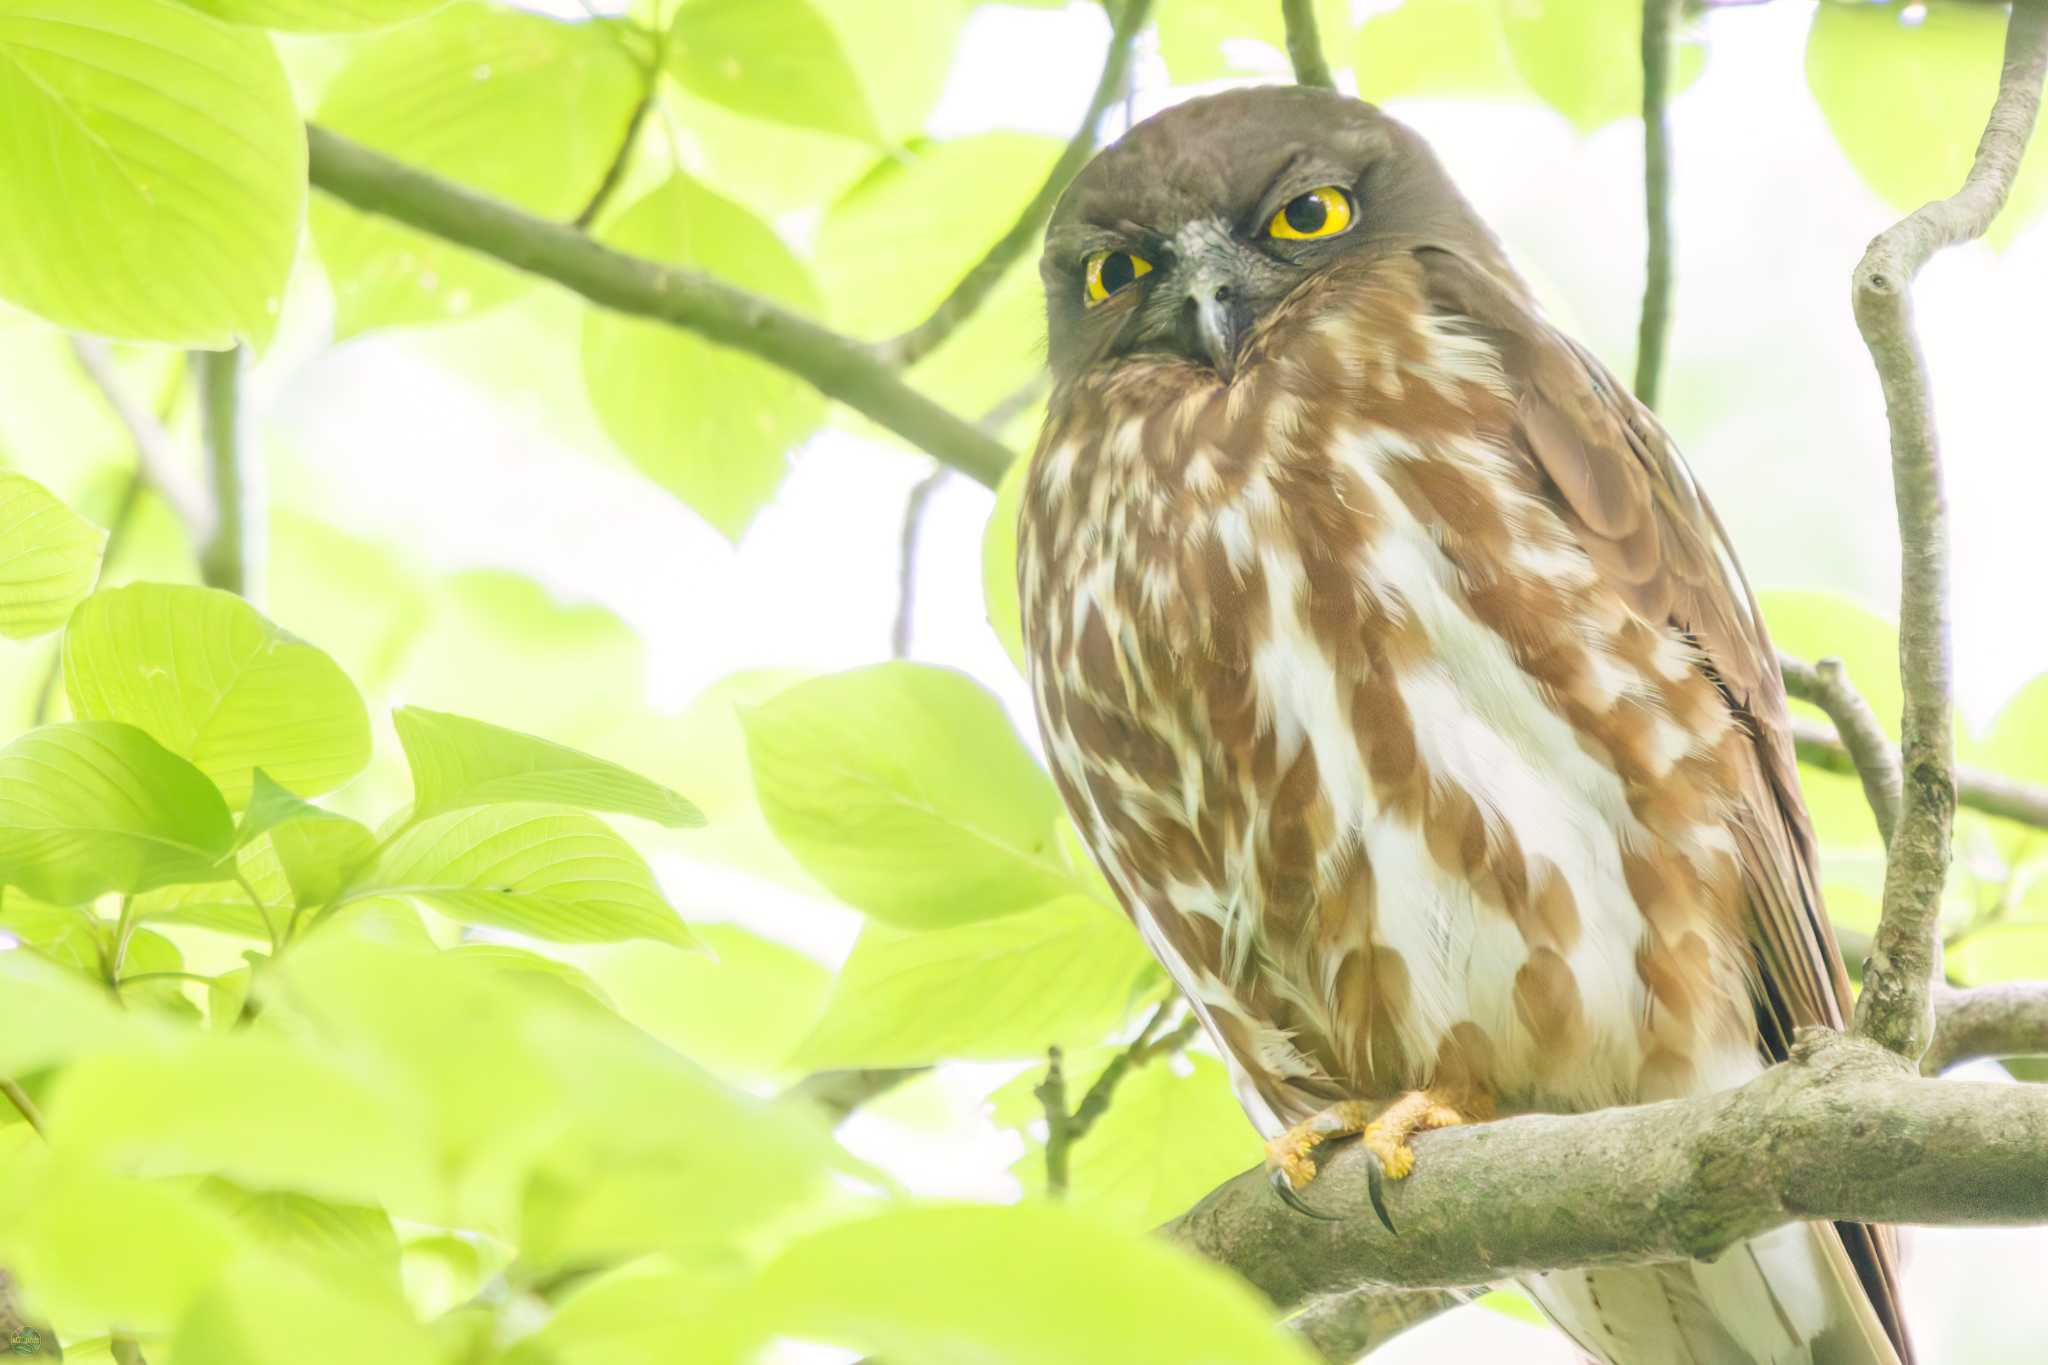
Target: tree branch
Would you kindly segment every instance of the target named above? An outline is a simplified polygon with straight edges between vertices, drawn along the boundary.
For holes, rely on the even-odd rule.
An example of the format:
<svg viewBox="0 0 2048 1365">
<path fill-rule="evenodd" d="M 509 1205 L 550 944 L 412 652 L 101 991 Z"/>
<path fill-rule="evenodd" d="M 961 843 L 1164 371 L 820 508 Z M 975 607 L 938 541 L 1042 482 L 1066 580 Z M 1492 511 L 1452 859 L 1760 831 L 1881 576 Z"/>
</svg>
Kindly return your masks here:
<svg viewBox="0 0 2048 1365">
<path fill-rule="evenodd" d="M 1284 1309 L 1366 1284 L 1418 1289 L 1468 1286 L 1556 1268 L 1704 1258 L 1789 1221 L 1829 1219 L 1939 1225 L 2007 1225 L 2048 1221 L 2048 1088 L 1913 1078 L 1897 1057 L 1861 1038 L 1817 1032 L 1802 1038 L 1790 1059 L 1736 1090 L 1685 1100 L 1566 1116 L 1532 1115 L 1419 1136 L 1416 1170 L 1387 1191 L 1399 1237 L 1367 1215 L 1325 1223 L 1302 1218 L 1273 1197 L 1263 1167 L 1236 1176 L 1163 1230 L 1170 1238 L 1234 1270 Z M 1367 1209 L 1367 1166 L 1353 1145 L 1337 1152 L 1317 1180 L 1324 1207 Z"/>
<path fill-rule="evenodd" d="M 194 545 L 202 544 L 214 531 L 214 511 L 203 489 L 183 472 L 172 439 L 160 420 L 129 394 L 103 342 L 74 334 L 68 339 L 75 359 L 129 435 L 136 452 L 137 465 L 148 484 L 161 496 L 184 526 Z"/>
<path fill-rule="evenodd" d="M 1405 1331 L 1470 1301 L 1469 1293 L 1438 1289 L 1407 1290 L 1364 1284 L 1346 1292 L 1317 1297 L 1286 1320 L 1286 1325 L 1331 1365 L 1350 1365 Z"/>
<path fill-rule="evenodd" d="M 1067 1104 L 1062 1050 L 1054 1045 L 1047 1051 L 1047 1068 L 1044 1078 L 1033 1090 L 1033 1096 L 1039 1100 L 1047 1125 L 1044 1158 L 1047 1194 L 1054 1199 L 1064 1198 L 1069 1185 L 1069 1150 L 1074 1136 L 1071 1116 Z"/>
<path fill-rule="evenodd" d="M 1672 58 L 1672 31 L 1678 0 L 1643 0 L 1641 32 L 1647 245 L 1646 280 L 1640 318 L 1634 389 L 1637 398 L 1647 407 L 1656 409 L 1669 329 L 1673 286 L 1673 238 L 1670 214 L 1672 146 L 1667 112 Z"/>
<path fill-rule="evenodd" d="M 1962 989 L 1941 984 L 1932 990 L 1937 1022 L 1933 1039 L 1921 1062 L 1922 1074 L 1932 1076 L 1969 1061 L 2024 1056 L 2048 1055 L 2048 982 L 2019 982 Z"/>
<path fill-rule="evenodd" d="M 775 364 L 968 476 L 993 487 L 1013 452 L 972 424 L 910 388 L 868 347 L 773 303 L 694 270 L 669 266 L 611 250 L 565 224 L 551 222 L 400 163 L 315 125 L 308 125 L 311 184 L 352 207 L 399 222 L 562 285 L 605 308 L 666 323 Z"/>
<path fill-rule="evenodd" d="M 37 1134 L 46 1138 L 47 1132 L 45 1122 L 37 1106 L 18 1083 L 10 1077 L 0 1077 L 0 1096 L 4 1096 Z"/>
<path fill-rule="evenodd" d="M 1335 90 L 1336 83 L 1322 49 L 1313 0 L 1282 0 L 1287 50 L 1298 84 Z"/>
<path fill-rule="evenodd" d="M 1853 276 L 1853 309 L 1885 396 L 1902 555 L 1900 626 L 1901 674 L 1905 700 L 1902 728 L 1903 802 L 1888 853 L 1882 915 L 1856 1010 L 1856 1030 L 1909 1058 L 1919 1058 L 1933 1035 L 1929 993 L 1938 956 L 1937 917 L 1949 859 L 1955 800 L 1948 580 L 1948 527 L 1927 368 L 1913 327 L 1909 290 L 1916 273 L 1938 249 L 1980 236 L 2004 205 L 2036 119 L 2048 60 L 2048 2 L 2017 0 L 2009 21 L 1999 90 L 1965 185 L 1952 197 L 1925 205 L 1873 240 Z"/>
<path fill-rule="evenodd" d="M 951 472 L 944 466 L 939 466 L 912 486 L 906 498 L 899 537 L 897 606 L 891 629 L 891 658 L 904 659 L 910 655 L 915 607 L 916 559 L 923 518 L 932 496 Z"/>
<path fill-rule="evenodd" d="M 1976 768 L 1960 767 L 1955 771 L 1958 804 L 1985 814 L 2048 830 L 2048 790 Z M 1856 760 L 1835 733 L 1820 724 L 1794 720 L 1793 733 L 1799 760 L 1812 766 L 1845 775 L 1860 776 Z M 1887 743 L 1893 765 L 1897 764 L 1897 752 Z"/>
<path fill-rule="evenodd" d="M 241 381 L 247 353 L 241 347 L 223 351 L 195 351 L 190 354 L 200 393 L 202 433 L 213 516 L 210 534 L 195 544 L 201 579 L 207 585 L 247 597 L 251 587 L 252 539 L 260 534 L 255 517 L 254 475 L 245 423 Z"/>
<path fill-rule="evenodd" d="M 647 89 L 632 111 L 618 147 L 599 184 L 588 201 L 572 220 L 572 227 L 587 232 L 623 182 L 642 129 L 658 98 L 659 66 L 649 72 Z"/>
<path fill-rule="evenodd" d="M 1134 41 L 1148 20 L 1153 0 L 1126 0 L 1112 8 L 1113 29 L 1098 81 L 1081 123 L 1040 188 L 1011 227 L 966 274 L 924 322 L 874 348 L 878 356 L 893 367 L 908 367 L 938 347 L 979 308 L 1014 262 L 1039 244 L 1041 234 L 1067 185 L 1094 153 L 1100 124 L 1109 107 L 1117 101 L 1125 83 Z"/>
<path fill-rule="evenodd" d="M 1781 654 L 1778 662 L 1788 695 L 1820 707 L 1833 721 L 1841 749 L 1861 783 L 1884 840 L 1889 845 L 1897 822 L 1901 796 L 1900 760 L 1872 709 L 1850 682 L 1839 659 L 1827 658 L 1811 664 Z M 1795 746 L 1799 737 L 1795 726 Z"/>
</svg>

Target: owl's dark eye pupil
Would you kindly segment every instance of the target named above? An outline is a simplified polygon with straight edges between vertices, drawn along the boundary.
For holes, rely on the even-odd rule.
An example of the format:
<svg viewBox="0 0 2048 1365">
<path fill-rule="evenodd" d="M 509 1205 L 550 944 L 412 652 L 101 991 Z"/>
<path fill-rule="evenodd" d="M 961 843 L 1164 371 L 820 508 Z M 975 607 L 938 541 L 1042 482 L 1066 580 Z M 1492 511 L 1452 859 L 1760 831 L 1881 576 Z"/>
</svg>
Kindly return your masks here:
<svg viewBox="0 0 2048 1365">
<path fill-rule="evenodd" d="M 1311 193 L 1300 196 L 1287 204 L 1284 210 L 1285 221 L 1296 233 L 1309 234 L 1319 231 L 1327 221 L 1329 213 L 1327 204 L 1319 194 Z"/>
<path fill-rule="evenodd" d="M 1100 269 L 1100 281 L 1105 292 L 1114 293 L 1132 282 L 1138 275 L 1131 256 L 1125 252 L 1112 252 L 1104 259 Z"/>
</svg>

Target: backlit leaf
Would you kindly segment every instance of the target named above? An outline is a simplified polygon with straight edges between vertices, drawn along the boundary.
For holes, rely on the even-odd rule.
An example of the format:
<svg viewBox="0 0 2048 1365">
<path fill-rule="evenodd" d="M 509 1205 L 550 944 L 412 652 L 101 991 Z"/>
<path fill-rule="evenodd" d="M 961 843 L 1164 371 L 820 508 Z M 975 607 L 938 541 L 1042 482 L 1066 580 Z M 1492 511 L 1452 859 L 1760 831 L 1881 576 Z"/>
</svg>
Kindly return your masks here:
<svg viewBox="0 0 2048 1365">
<path fill-rule="evenodd" d="M 74 606 L 92 589 L 107 534 L 77 515 L 37 483 L 19 474 L 0 470 L 0 634 L 18 641 L 44 634 L 62 625 Z"/>
<path fill-rule="evenodd" d="M 747 115 L 870 141 L 879 141 L 880 134 L 862 82 L 849 63 L 838 35 L 807 0 L 688 0 L 676 10 L 667 56 L 669 71 L 682 86 L 699 96 Z"/>
<path fill-rule="evenodd" d="M 676 792 L 613 763 L 540 738 L 462 716 L 405 706 L 394 713 L 393 722 L 413 773 L 415 820 L 471 806 L 512 802 L 537 802 L 637 816 L 671 828 L 702 825 L 703 815 Z"/>
</svg>

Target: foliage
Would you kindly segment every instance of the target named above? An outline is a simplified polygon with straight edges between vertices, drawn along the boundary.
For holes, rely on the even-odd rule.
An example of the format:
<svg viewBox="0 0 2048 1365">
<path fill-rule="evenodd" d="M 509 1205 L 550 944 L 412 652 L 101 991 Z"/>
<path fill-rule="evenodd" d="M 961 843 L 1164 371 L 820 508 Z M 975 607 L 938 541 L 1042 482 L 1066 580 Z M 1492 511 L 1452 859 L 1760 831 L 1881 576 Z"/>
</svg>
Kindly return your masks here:
<svg viewBox="0 0 2048 1365">
<path fill-rule="evenodd" d="M 737 543 L 784 488 L 794 452 L 829 427 L 876 435 L 797 376 L 679 329 L 590 307 L 500 263 L 308 191 L 305 120 L 637 256 L 713 276 L 868 341 L 918 325 L 1015 222 L 1061 152 L 1059 138 L 1010 130 L 938 135 L 933 114 L 979 0 L 634 0 L 588 13 L 473 0 L 0 0 L 0 299 L 0 518 L 0 946 L 0 1069 L 38 1118 L 0 1103 L 0 1263 L 74 1359 L 118 1359 L 137 1340 L 153 1364 L 751 1361 L 785 1338 L 919 1362 L 1304 1361 L 1244 1288 L 1142 1235 L 1257 1154 L 1221 1062 L 1199 1042 L 1137 1065 L 1072 1155 L 1064 1207 L 1046 1193 L 1039 1079 L 1055 1045 L 1078 1097 L 1168 992 L 995 690 L 957 671 L 898 661 L 834 672 L 751 667 L 711 684 L 675 716 L 648 705 L 642 642 L 620 615 L 560 599 L 523 571 L 429 568 L 467 560 L 437 543 L 367 543 L 324 517 L 318 457 L 281 450 L 264 598 L 199 584 L 192 544 L 133 459 L 134 433 L 70 367 L 64 331 L 118 340 L 115 375 L 185 457 L 199 444 L 178 348 L 245 344 L 271 356 L 374 337 L 459 374 L 491 409 L 571 433 L 608 476 Z M 1370 98 L 1497 100 L 1541 108 L 1559 136 L 1606 136 L 1637 111 L 1636 5 L 1615 0 L 1319 0 L 1325 47 Z M 1884 199 L 1911 205 L 1959 179 L 1996 52 L 1996 15 L 1959 5 L 1822 5 L 1806 38 L 1806 78 L 1847 163 Z M 911 1197 L 795 1088 L 811 1072 L 938 1067 L 880 1121 L 915 1130 L 933 1093 L 972 1090 L 973 1123 L 999 1131 L 1021 1203 L 945 1205 Z M 2048 974 L 2048 852 L 2028 830 L 1968 815 L 1948 911 L 1951 972 L 1969 983 Z M 1043 322 L 1029 253 L 907 380 L 970 417 L 1033 389 Z M 1180 85 L 1284 70 L 1278 0 L 1172 0 L 1157 12 L 1158 56 Z M 1898 713 L 1892 628 L 1843 597 L 1770 594 L 1778 643 L 1802 655 L 1839 654 L 1887 721 Z M 1836 918 L 1869 923 L 1883 859 L 1854 781 L 1807 774 Z M 1965 759 L 2027 781 L 2048 780 L 2048 684 L 2036 682 L 1963 746 Z M 994 636 L 1022 668 L 1013 562 L 1024 460 L 1004 477 L 982 540 L 981 585 Z M 1709 24 L 1685 37 L 1680 86 L 1712 74 Z M 2041 204 L 2034 164 L 2003 233 Z"/>
</svg>

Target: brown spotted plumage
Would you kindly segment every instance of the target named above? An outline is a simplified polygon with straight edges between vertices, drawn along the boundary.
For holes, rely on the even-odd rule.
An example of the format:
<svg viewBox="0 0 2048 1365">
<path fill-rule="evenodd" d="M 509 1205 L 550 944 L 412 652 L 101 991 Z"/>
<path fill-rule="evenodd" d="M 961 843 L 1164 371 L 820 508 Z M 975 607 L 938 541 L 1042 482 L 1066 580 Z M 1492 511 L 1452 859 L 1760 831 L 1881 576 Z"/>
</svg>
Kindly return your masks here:
<svg viewBox="0 0 2048 1365">
<path fill-rule="evenodd" d="M 1725 536 L 1662 429 L 1593 356 L 1545 323 L 1502 254 L 1413 132 L 1356 100 L 1291 88 L 1240 91 L 1191 102 L 1140 125 L 1081 174 L 1055 214 L 1044 260 L 1055 389 L 1020 520 L 1019 579 L 1039 720 L 1060 793 L 1138 928 L 1202 1016 L 1290 1187 L 1315 1141 L 1361 1128 L 1397 1178 L 1408 1131 L 1495 1111 L 1580 1110 L 1738 1085 L 1785 1051 L 1797 1027 L 1840 1024 L 1848 986 L 1824 922 L 1773 652 Z M 1589 1354 L 1617 1365 L 1861 1365 L 1908 1361 L 1887 1238 L 1866 1227 L 1781 1229 L 1708 1265 L 1557 1272 L 1528 1282 L 1536 1299 Z M 1327 229 L 1325 186 L 1342 195 L 1342 228 Z"/>
</svg>

